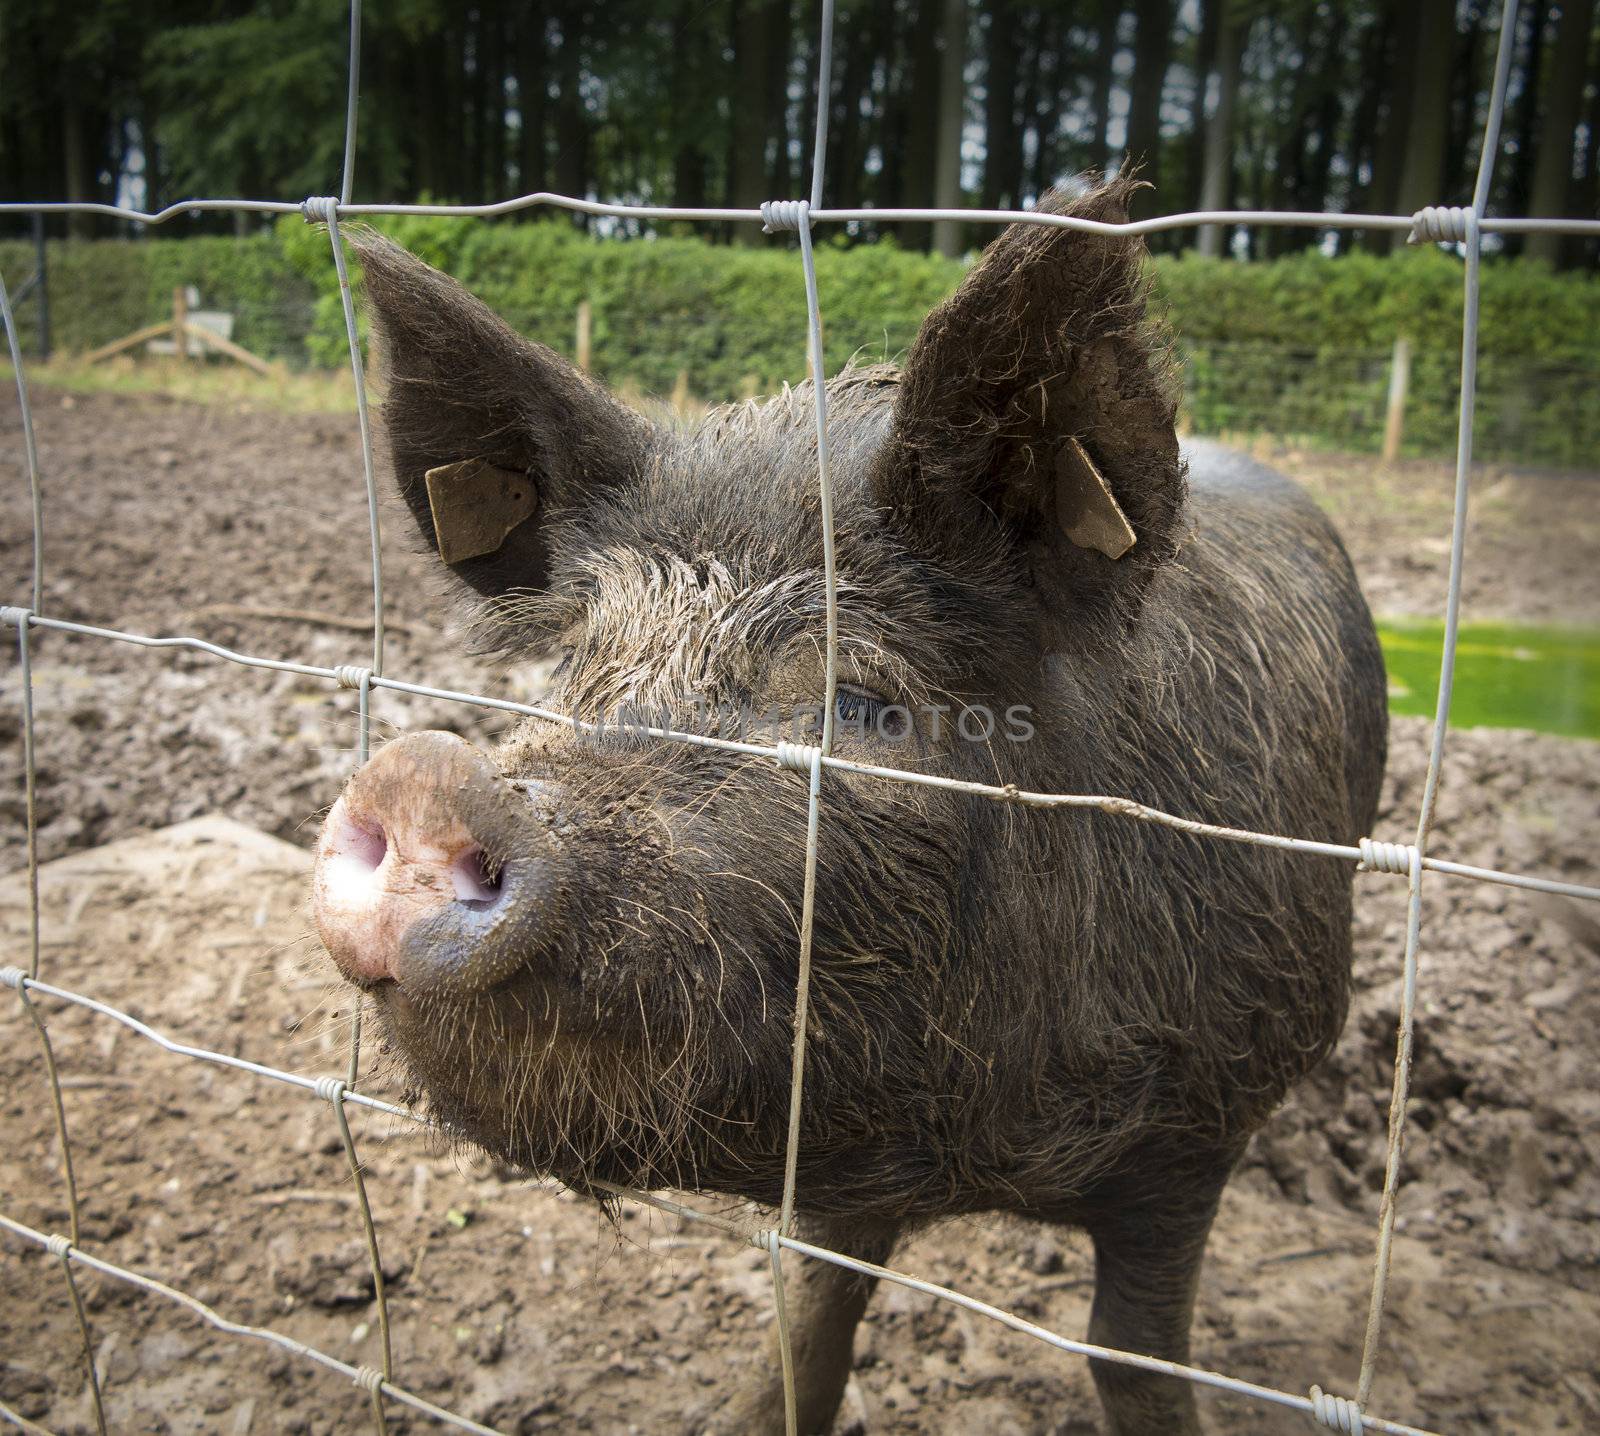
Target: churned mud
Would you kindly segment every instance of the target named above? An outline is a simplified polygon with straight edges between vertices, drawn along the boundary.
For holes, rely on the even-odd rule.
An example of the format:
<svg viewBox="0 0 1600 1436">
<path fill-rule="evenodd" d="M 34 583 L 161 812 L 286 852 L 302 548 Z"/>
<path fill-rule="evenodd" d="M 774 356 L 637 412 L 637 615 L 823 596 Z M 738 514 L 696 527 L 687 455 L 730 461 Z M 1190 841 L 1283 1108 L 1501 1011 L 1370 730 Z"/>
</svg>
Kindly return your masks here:
<svg viewBox="0 0 1600 1436">
<path fill-rule="evenodd" d="M 332 989 L 304 914 L 305 843 L 354 759 L 356 696 L 315 681 L 81 637 L 34 638 L 43 872 L 43 978 L 117 1005 L 176 1038 L 299 1072 L 342 1073 L 348 996 Z M 1426 885 L 1414 1100 L 1376 1411 L 1446 1431 L 1579 1431 L 1600 1428 L 1600 1090 L 1600 917 L 1573 904 L 1442 877 Z M 389 1290 L 396 1381 L 506 1431 L 683 1432 L 758 1360 L 773 1312 L 764 1256 L 705 1229 L 624 1206 L 613 1224 L 579 1200 L 505 1177 L 401 1121 L 352 1109 Z M 191 633 L 249 653 L 326 664 L 371 662 L 368 634 L 238 610 L 296 610 L 360 621 L 370 601 L 365 502 L 352 422 L 39 391 L 37 420 L 46 491 L 45 613 L 152 634 Z M 39 997 L 60 1061 L 88 1250 L 188 1290 L 231 1320 L 270 1326 L 358 1365 L 382 1362 L 366 1249 L 332 1112 L 308 1093 L 175 1057 L 104 1017 Z M 1358 878 L 1358 952 L 1352 1016 L 1335 1056 L 1261 1135 L 1224 1205 L 1205 1275 L 1194 1345 L 1197 1363 L 1287 1390 L 1352 1388 L 1366 1308 L 1405 925 L 1400 880 Z M 80 1273 L 112 1430 L 342 1433 L 370 1425 L 363 1392 L 301 1360 L 215 1331 L 164 1299 Z M 841 1429 L 892 1432 L 1090 1433 L 1100 1422 L 1085 1363 L 927 1297 L 884 1287 L 872 1304 Z M 1600 758 L 1593 743 L 1483 728 L 1451 736 L 1435 844 L 1443 856 L 1594 882 Z M 1495 472 L 1469 535 L 1468 614 L 1527 622 L 1597 621 L 1593 480 Z M 1442 603 L 1450 475 L 1441 467 L 1277 454 L 1342 521 L 1375 608 L 1427 616 Z M 953 1223 L 912 1240 L 895 1263 L 1073 1336 L 1086 1322 L 1091 1258 L 1083 1238 L 998 1220 Z M 0 1402 L 55 1432 L 92 1430 L 70 1301 L 55 1262 L 9 1236 L 0 1239 Z M 67 1223 L 50 1103 L 32 1027 L 0 1002 L 0 1212 L 45 1232 Z M 543 675 L 504 676 L 475 665 L 436 618 L 425 568 L 393 521 L 385 532 L 389 672 L 449 687 L 531 697 Z M 0 675 L 0 921 L 6 963 L 27 960 L 15 650 Z M 14 407 L 0 406 L 0 541 L 7 602 L 26 593 L 28 506 Z M 1409 838 L 1425 766 L 1427 723 L 1397 719 L 1380 838 Z M 380 693 L 377 727 L 448 726 L 481 740 L 499 721 L 458 706 Z M 1211 1429 L 1251 1433 L 1307 1430 L 1296 1414 L 1205 1393 Z M 287 841 L 270 841 L 214 820 L 149 835 L 198 814 L 219 814 Z M 432 1429 L 391 1404 L 390 1430 Z"/>
</svg>

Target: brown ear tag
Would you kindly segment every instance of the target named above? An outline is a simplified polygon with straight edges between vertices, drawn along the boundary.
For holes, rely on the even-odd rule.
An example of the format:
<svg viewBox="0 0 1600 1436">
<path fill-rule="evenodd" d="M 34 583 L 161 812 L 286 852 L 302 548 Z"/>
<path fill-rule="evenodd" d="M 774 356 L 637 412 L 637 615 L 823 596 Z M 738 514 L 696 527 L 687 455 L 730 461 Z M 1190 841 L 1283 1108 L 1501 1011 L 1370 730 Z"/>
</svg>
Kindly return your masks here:
<svg viewBox="0 0 1600 1436">
<path fill-rule="evenodd" d="M 529 518 L 538 506 L 538 490 L 531 477 L 525 473 L 500 468 L 479 457 L 426 470 L 425 479 L 439 555 L 448 564 L 498 551 L 510 531 Z"/>
<path fill-rule="evenodd" d="M 1079 547 L 1096 550 L 1113 560 L 1118 559 L 1135 545 L 1137 537 L 1107 482 L 1079 441 L 1069 437 L 1057 456 L 1056 509 L 1058 523 L 1069 540 Z"/>
</svg>

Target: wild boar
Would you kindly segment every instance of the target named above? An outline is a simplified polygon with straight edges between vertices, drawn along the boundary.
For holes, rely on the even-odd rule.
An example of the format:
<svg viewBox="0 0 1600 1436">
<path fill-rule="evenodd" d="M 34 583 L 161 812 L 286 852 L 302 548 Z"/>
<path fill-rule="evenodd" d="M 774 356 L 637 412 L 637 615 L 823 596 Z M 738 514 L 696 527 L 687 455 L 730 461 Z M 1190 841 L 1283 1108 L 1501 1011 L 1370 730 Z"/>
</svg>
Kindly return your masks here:
<svg viewBox="0 0 1600 1436">
<path fill-rule="evenodd" d="M 838 756 L 1025 789 L 1122 795 L 1191 819 L 1349 844 L 1371 829 L 1385 754 L 1386 683 L 1372 623 L 1339 537 L 1289 481 L 1212 445 L 1179 446 L 1170 352 L 1147 314 L 1143 246 L 1133 239 L 1019 224 L 1003 232 L 921 330 L 902 367 L 849 368 L 827 384 L 838 572 Z M 880 1263 L 909 1228 L 959 1214 L 999 1211 L 1087 1229 L 1097 1254 L 1092 1341 L 1185 1361 L 1198 1271 L 1220 1193 L 1253 1131 L 1337 1039 L 1348 1003 L 1352 869 L 1322 856 L 1212 841 L 1094 810 L 1042 810 L 830 769 L 824 776 L 797 1212 L 812 1239 Z M 511 1163 L 590 1191 L 594 1181 L 723 1193 L 775 1205 L 782 1192 L 808 779 L 765 758 L 653 738 L 612 720 L 599 735 L 529 718 L 489 754 L 445 733 L 410 734 L 381 748 L 334 804 L 321 836 L 313 902 L 328 952 L 377 1009 L 387 1039 L 445 1126 Z M 821 702 L 825 589 L 812 406 L 806 386 L 676 427 L 643 417 L 388 240 L 356 239 L 388 392 L 384 412 L 393 483 L 483 648 L 518 664 L 560 651 L 551 703 L 593 721 L 630 707 L 726 734 L 739 714 L 792 716 Z M 802 1430 L 825 1430 L 842 1395 L 869 1283 L 824 1263 L 789 1263 Z M 1189 1383 L 1100 1362 L 1094 1376 L 1116 1433 L 1196 1431 Z M 777 1362 L 761 1388 L 729 1395 L 715 1430 L 782 1430 Z M 1046 197 L 1046 211 L 1120 220 L 1132 185 L 1117 181 Z"/>
</svg>

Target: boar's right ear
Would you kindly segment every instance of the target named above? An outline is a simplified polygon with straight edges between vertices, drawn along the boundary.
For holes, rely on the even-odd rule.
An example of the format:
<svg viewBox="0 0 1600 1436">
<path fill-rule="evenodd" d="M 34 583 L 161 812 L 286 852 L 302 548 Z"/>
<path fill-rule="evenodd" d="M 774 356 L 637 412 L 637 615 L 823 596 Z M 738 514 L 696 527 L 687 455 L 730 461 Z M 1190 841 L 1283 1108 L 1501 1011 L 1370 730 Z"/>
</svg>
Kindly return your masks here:
<svg viewBox="0 0 1600 1436">
<path fill-rule="evenodd" d="M 993 242 L 955 293 L 927 318 L 906 360 L 890 434 L 873 473 L 876 492 L 916 549 L 959 563 L 981 531 L 999 529 L 1039 586 L 1070 594 L 1073 608 L 1131 615 L 1150 576 L 1176 549 L 1186 484 L 1175 431 L 1176 399 L 1166 347 L 1145 321 L 1144 245 L 1134 237 L 1016 223 Z M 1046 194 L 1039 211 L 1102 221 L 1123 221 L 1137 181 L 1120 180 Z"/>
<path fill-rule="evenodd" d="M 491 599 L 519 589 L 543 589 L 548 583 L 552 533 L 587 497 L 619 486 L 637 471 L 651 434 L 646 419 L 622 406 L 555 352 L 521 337 L 460 285 L 377 233 L 365 230 L 350 236 L 364 273 L 364 290 L 387 395 L 382 413 L 395 482 L 423 538 L 468 586 Z"/>
</svg>

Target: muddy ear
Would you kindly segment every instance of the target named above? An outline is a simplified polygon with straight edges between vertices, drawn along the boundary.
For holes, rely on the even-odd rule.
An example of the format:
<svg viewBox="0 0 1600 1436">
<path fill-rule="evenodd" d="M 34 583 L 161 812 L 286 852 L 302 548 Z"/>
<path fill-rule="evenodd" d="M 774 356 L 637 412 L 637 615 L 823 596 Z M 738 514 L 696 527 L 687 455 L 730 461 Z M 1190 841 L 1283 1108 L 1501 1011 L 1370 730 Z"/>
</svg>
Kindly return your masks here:
<svg viewBox="0 0 1600 1436">
<path fill-rule="evenodd" d="M 546 586 L 552 532 L 593 494 L 624 484 L 637 471 L 649 440 L 648 421 L 619 404 L 555 352 L 521 337 L 460 285 L 377 233 L 352 234 L 352 246 L 362 263 L 365 299 L 387 395 L 381 413 L 395 483 L 423 539 L 462 580 L 485 597 Z"/>
<path fill-rule="evenodd" d="M 907 358 L 891 433 L 874 476 L 879 500 L 893 510 L 917 546 L 953 558 L 972 544 L 975 524 L 998 524 L 1025 549 L 1040 584 L 1066 587 L 1079 602 L 1117 606 L 1136 594 L 1175 549 L 1186 484 L 1175 431 L 1176 393 L 1166 347 L 1146 321 L 1145 247 L 1137 239 L 1019 223 L 995 240 L 953 296 L 928 316 Z M 1072 191 L 1054 190 L 1040 201 L 1039 211 L 1112 222 L 1124 220 L 1137 181 L 1124 179 Z"/>
</svg>

